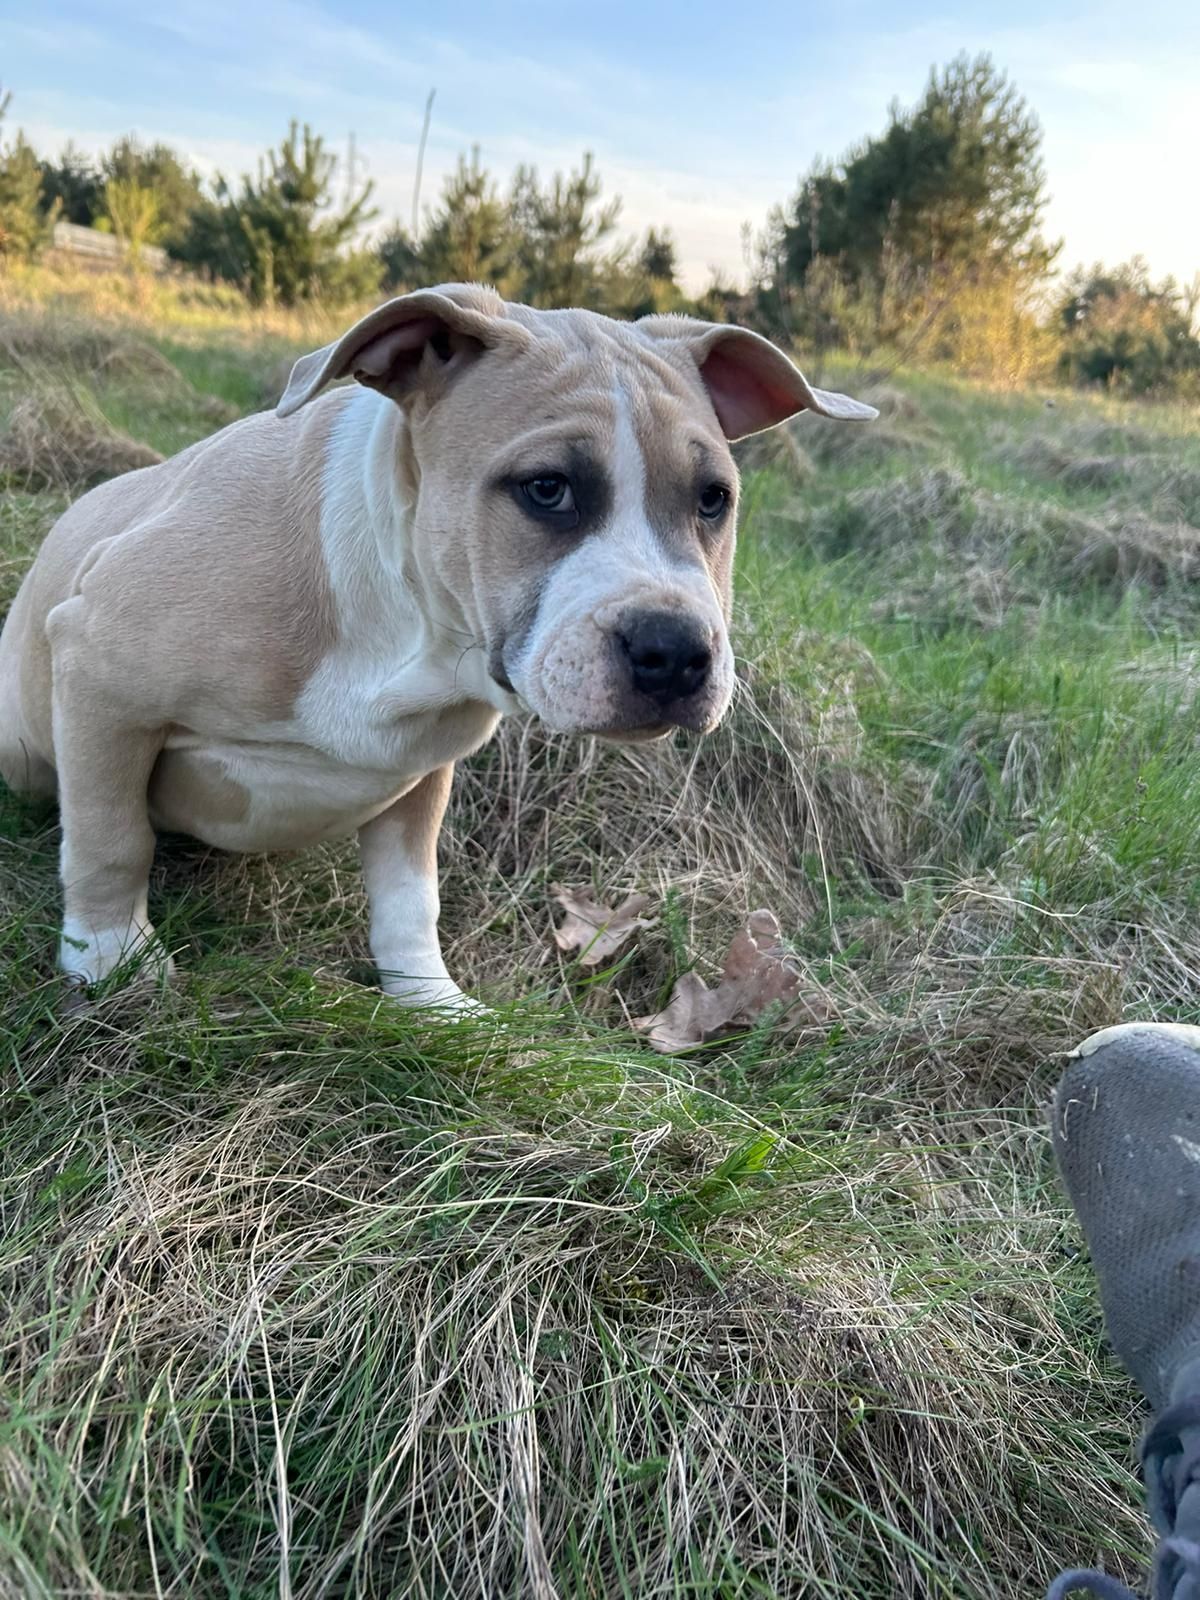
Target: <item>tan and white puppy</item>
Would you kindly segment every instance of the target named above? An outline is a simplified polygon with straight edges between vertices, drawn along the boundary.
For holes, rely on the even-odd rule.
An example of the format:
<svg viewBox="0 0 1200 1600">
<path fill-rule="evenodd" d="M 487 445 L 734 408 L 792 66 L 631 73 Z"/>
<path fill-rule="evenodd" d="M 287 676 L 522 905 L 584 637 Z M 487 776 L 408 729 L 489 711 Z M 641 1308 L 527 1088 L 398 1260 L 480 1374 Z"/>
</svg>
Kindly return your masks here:
<svg viewBox="0 0 1200 1600">
<path fill-rule="evenodd" d="M 587 311 L 532 311 L 481 287 L 455 285 L 405 295 L 374 310 L 335 343 L 298 361 L 276 412 L 246 418 L 162 464 L 110 481 L 76 501 L 47 536 L 0 636 L 0 774 L 15 789 L 59 795 L 62 825 L 62 968 L 79 983 L 97 982 L 135 955 L 163 964 L 146 908 L 155 828 L 186 832 L 225 850 L 290 849 L 357 832 L 370 906 L 370 945 L 385 991 L 410 1002 L 463 1003 L 439 953 L 436 843 L 455 761 L 484 744 L 504 712 L 533 711 L 552 729 L 629 741 L 713 728 L 728 705 L 734 674 L 727 630 L 738 480 L 727 442 L 809 408 L 829 417 L 870 418 L 872 408 L 812 388 L 785 355 L 753 332 L 668 316 L 624 324 Z M 348 375 L 360 385 L 325 390 Z"/>
</svg>

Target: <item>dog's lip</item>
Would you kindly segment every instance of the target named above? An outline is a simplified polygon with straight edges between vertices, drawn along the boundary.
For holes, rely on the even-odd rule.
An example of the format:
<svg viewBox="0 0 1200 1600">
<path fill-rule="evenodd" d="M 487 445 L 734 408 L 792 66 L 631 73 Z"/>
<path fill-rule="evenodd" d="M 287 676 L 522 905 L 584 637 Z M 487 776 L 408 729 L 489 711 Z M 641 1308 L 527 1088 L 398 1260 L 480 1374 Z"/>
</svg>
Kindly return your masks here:
<svg viewBox="0 0 1200 1600">
<path fill-rule="evenodd" d="M 493 705 L 504 714 L 531 714 L 533 710 L 519 688 L 513 683 L 506 666 L 489 666 L 488 675 L 495 689 L 489 697 Z"/>
<path fill-rule="evenodd" d="M 672 714 L 668 711 L 651 720 L 579 728 L 574 731 L 581 735 L 593 737 L 612 743 L 645 743 L 660 739 L 675 731 L 680 730 L 698 735 L 707 735 L 717 726 L 721 718 L 719 709 L 708 707 L 702 714 L 696 715 L 697 707 L 690 713 Z"/>
<path fill-rule="evenodd" d="M 670 722 L 659 722 L 640 726 L 613 728 L 597 728 L 581 730 L 584 734 L 608 743 L 625 744 L 636 744 L 652 742 L 663 738 L 673 732 L 678 725 Z"/>
</svg>

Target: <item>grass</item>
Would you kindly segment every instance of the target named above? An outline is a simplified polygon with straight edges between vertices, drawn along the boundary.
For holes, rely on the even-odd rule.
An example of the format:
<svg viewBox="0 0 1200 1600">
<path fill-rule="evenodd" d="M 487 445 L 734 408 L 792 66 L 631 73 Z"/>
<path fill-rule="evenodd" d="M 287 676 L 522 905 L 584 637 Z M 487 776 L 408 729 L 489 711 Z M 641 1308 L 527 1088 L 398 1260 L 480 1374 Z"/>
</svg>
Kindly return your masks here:
<svg viewBox="0 0 1200 1600">
<path fill-rule="evenodd" d="M 882 421 L 855 434 L 807 421 L 746 450 L 747 507 L 739 559 L 740 692 L 727 726 L 708 741 L 619 753 L 512 726 L 460 772 L 442 850 L 449 967 L 500 1008 L 500 1021 L 434 1027 L 389 1006 L 369 986 L 362 891 L 348 845 L 290 858 L 223 858 L 187 841 L 164 840 L 153 886 L 154 917 L 179 955 L 180 982 L 155 1001 L 119 989 L 70 1022 L 56 1010 L 54 814 L 0 798 L 0 940 L 6 1073 L 0 1096 L 0 1596 L 303 1596 L 989 1598 L 1035 1594 L 1059 1566 L 1097 1559 L 1133 1580 L 1149 1547 L 1133 1471 L 1140 1401 L 1106 1352 L 1089 1268 L 1051 1168 L 1043 1116 L 1064 1052 L 1084 1033 L 1125 1017 L 1200 1019 L 1195 557 L 1200 440 L 1192 417 L 1057 397 L 994 394 L 914 373 L 881 386 Z M 9 282 L 0 364 L 0 427 L 31 394 L 62 397 L 110 433 L 165 453 L 271 396 L 283 351 L 316 330 L 255 322 L 232 306 L 127 303 L 105 287 Z M 742 916 L 758 903 L 775 908 L 828 1018 L 677 1060 L 640 1049 L 627 1020 L 657 1008 L 683 969 L 711 975 Z M 551 950 L 551 882 L 653 893 L 660 921 L 607 970 L 588 974 Z M 0 501 L 0 583 L 10 596 L 43 531 L 80 484 L 11 471 Z"/>
</svg>

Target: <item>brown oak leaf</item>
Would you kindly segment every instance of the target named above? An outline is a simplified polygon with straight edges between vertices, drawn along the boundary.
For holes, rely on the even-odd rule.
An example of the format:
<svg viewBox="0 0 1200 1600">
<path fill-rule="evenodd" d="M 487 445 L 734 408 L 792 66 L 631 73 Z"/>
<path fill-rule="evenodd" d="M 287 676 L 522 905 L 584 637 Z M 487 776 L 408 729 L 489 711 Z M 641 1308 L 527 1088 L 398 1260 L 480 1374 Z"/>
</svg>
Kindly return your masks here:
<svg viewBox="0 0 1200 1600">
<path fill-rule="evenodd" d="M 650 896 L 639 893 L 630 894 L 616 908 L 609 908 L 592 899 L 586 890 L 567 889 L 557 884 L 552 886 L 554 898 L 567 914 L 563 923 L 554 930 L 555 943 L 563 952 L 580 951 L 579 961 L 583 967 L 595 967 L 612 958 L 639 929 L 653 926 L 654 919 L 641 916 L 650 904 Z"/>
<path fill-rule="evenodd" d="M 677 981 L 667 1006 L 656 1015 L 635 1019 L 634 1026 L 647 1033 L 649 1045 L 663 1053 L 676 1053 L 751 1026 L 769 1006 L 779 1003 L 789 1008 L 801 1000 L 802 970 L 781 945 L 781 926 L 773 913 L 765 909 L 752 912 L 729 946 L 718 985 L 711 990 L 696 972 L 687 972 Z M 804 995 L 802 1003 L 810 1020 L 826 1020 L 829 1010 L 821 995 Z"/>
</svg>

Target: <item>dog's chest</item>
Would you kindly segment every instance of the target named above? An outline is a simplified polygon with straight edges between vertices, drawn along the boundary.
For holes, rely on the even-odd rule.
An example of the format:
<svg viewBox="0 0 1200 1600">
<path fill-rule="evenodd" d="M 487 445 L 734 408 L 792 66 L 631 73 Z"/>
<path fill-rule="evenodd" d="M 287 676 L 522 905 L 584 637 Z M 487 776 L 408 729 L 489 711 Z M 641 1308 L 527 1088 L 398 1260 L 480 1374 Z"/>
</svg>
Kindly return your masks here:
<svg viewBox="0 0 1200 1600">
<path fill-rule="evenodd" d="M 452 666 L 424 658 L 402 667 L 380 662 L 366 651 L 337 655 L 319 666 L 299 698 L 294 715 L 295 737 L 341 766 L 407 778 L 416 777 L 474 751 L 491 736 L 499 718 L 497 709 L 465 695 Z"/>
<path fill-rule="evenodd" d="M 367 694 L 362 684 L 358 693 L 342 693 L 333 705 L 303 698 L 294 723 L 235 740 L 179 728 L 170 736 L 151 785 L 151 812 L 158 827 L 190 833 L 220 848 L 251 852 L 298 848 L 353 833 L 428 773 L 477 749 L 493 732 L 499 714 L 475 701 L 418 711 L 394 695 Z"/>
</svg>

